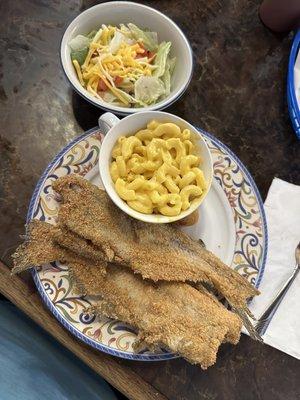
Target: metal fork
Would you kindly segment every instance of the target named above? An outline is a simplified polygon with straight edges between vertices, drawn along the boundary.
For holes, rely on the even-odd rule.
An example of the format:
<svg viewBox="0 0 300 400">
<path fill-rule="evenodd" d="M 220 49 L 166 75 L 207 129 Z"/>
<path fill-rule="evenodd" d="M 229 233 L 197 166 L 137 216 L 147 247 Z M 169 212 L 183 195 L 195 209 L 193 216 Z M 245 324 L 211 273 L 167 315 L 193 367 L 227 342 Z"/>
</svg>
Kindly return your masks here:
<svg viewBox="0 0 300 400">
<path fill-rule="evenodd" d="M 255 330 L 260 336 L 264 333 L 271 319 L 275 313 L 284 297 L 291 285 L 295 279 L 300 269 L 300 241 L 295 250 L 295 254 L 296 264 L 294 269 L 291 275 L 276 295 L 271 303 L 258 320 L 255 326 Z"/>
</svg>

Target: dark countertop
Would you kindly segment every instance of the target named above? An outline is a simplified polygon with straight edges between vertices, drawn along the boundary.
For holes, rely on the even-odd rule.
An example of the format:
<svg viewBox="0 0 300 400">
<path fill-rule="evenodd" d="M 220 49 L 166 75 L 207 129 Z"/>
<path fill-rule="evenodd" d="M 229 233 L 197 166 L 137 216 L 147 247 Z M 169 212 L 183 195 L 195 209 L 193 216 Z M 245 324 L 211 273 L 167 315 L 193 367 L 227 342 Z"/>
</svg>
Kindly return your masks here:
<svg viewBox="0 0 300 400">
<path fill-rule="evenodd" d="M 257 15 L 258 1 L 248 0 L 199 0 L 172 1 L 163 0 L 145 2 L 169 15 L 182 27 L 194 49 L 195 68 L 192 83 L 184 96 L 167 111 L 174 113 L 214 134 L 230 147 L 248 167 L 264 198 L 274 175 L 300 185 L 300 147 L 290 123 L 286 103 L 286 79 L 287 65 L 292 35 L 274 35 L 261 24 Z M 0 3 L 1 16 L 0 39 L 1 46 L 0 59 L 0 115 L 1 119 L 0 146 L 0 186 L 1 230 L 0 254 L 3 261 L 10 265 L 10 255 L 20 241 L 19 235 L 23 233 L 26 212 L 33 189 L 40 175 L 54 155 L 73 138 L 83 131 L 96 125 L 100 110 L 88 104 L 72 91 L 62 72 L 59 60 L 59 45 L 62 34 L 69 21 L 81 11 L 97 2 L 90 1 L 59 1 L 16 0 Z M 134 370 L 170 399 L 242 400 L 294 400 L 300 397 L 300 365 L 299 361 L 274 349 L 243 337 L 239 345 L 235 346 L 224 345 L 220 351 L 217 364 L 204 372 L 182 360 L 157 363 L 130 363 Z"/>
</svg>

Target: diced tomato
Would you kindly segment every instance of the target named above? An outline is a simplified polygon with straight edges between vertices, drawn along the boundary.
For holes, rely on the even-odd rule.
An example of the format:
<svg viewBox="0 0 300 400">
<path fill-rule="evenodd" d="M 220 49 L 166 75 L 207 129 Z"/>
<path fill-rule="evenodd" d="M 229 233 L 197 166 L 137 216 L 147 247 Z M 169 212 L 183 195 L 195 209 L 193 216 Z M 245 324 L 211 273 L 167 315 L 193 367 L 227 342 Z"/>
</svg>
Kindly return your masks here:
<svg viewBox="0 0 300 400">
<path fill-rule="evenodd" d="M 147 57 L 147 51 L 144 46 L 143 43 L 139 42 L 138 44 L 143 51 L 144 52 L 140 52 L 136 54 L 136 58 L 142 58 Z"/>
<path fill-rule="evenodd" d="M 119 76 L 117 76 L 114 78 L 114 82 L 116 86 L 118 86 L 123 82 L 123 78 Z"/>
<path fill-rule="evenodd" d="M 137 53 L 136 58 L 142 58 L 146 57 L 150 59 L 151 60 L 152 60 L 156 53 L 155 53 L 152 51 L 147 50 L 143 44 L 144 43 L 139 43 L 139 45 L 144 51 L 141 53 Z"/>
<path fill-rule="evenodd" d="M 146 56 L 146 52 L 142 53 L 137 53 L 135 58 L 138 58 L 136 59 L 140 58 L 144 58 Z"/>
<path fill-rule="evenodd" d="M 147 53 L 149 53 L 145 50 L 144 49 L 143 53 L 138 53 L 136 54 L 136 58 L 142 58 L 147 57 Z"/>
<path fill-rule="evenodd" d="M 150 59 L 152 59 L 156 53 L 155 52 L 147 51 L 147 57 Z"/>
<path fill-rule="evenodd" d="M 98 84 L 97 90 L 100 91 L 106 91 L 108 89 L 107 86 L 104 81 L 100 78 Z"/>
</svg>

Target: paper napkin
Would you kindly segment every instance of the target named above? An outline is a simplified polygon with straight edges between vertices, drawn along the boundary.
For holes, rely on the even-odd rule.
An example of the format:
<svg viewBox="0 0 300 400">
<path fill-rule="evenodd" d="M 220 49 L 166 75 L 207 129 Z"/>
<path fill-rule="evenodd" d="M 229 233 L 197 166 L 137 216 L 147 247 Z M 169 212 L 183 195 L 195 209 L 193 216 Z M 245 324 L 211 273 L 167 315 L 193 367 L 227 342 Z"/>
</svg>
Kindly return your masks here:
<svg viewBox="0 0 300 400">
<path fill-rule="evenodd" d="M 291 274 L 295 266 L 295 249 L 300 240 L 300 186 L 293 185 L 280 179 L 275 178 L 271 184 L 265 204 L 265 208 L 268 228 L 269 242 L 267 260 L 263 277 L 260 287 L 261 294 L 253 299 L 249 308 L 257 318 L 264 312 L 276 294 Z M 266 331 L 262 337 L 265 343 L 297 358 L 300 359 L 300 272 L 289 289 L 272 319 Z"/>
</svg>

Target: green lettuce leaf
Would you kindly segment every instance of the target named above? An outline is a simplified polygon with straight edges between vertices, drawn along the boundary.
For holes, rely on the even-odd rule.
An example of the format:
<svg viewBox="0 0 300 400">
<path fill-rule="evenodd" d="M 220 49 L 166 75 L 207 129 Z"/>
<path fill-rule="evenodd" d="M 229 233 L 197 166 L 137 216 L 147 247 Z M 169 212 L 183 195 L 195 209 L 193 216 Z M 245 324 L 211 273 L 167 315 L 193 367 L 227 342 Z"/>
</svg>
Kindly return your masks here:
<svg viewBox="0 0 300 400">
<path fill-rule="evenodd" d="M 172 57 L 174 58 L 169 58 L 170 72 L 171 76 L 172 75 L 176 64 L 176 57 Z"/>
<path fill-rule="evenodd" d="M 135 25 L 129 22 L 128 26 L 131 32 L 133 37 L 137 40 L 142 40 L 143 43 L 146 49 L 150 51 L 154 51 L 157 49 L 158 45 L 157 34 L 156 32 L 144 31 L 139 28 Z"/>
<path fill-rule="evenodd" d="M 116 88 L 115 86 L 115 90 L 116 90 L 131 104 L 141 104 L 141 101 L 138 99 L 130 95 L 130 94 L 123 90 L 119 88 Z"/>
<path fill-rule="evenodd" d="M 151 76 L 141 76 L 135 83 L 135 99 L 143 103 L 148 105 L 156 102 L 160 96 L 161 96 L 165 93 L 165 89 L 163 84 L 161 80 L 155 77 Z"/>
<path fill-rule="evenodd" d="M 131 45 L 134 43 L 134 40 L 129 38 L 124 34 L 119 31 L 117 31 L 111 41 L 109 45 L 109 50 L 112 54 L 116 54 L 120 47 L 123 42 L 128 44 Z"/>
<path fill-rule="evenodd" d="M 83 64 L 87 56 L 89 49 L 88 47 L 81 50 L 71 52 L 71 57 L 72 61 L 75 60 L 77 60 L 80 66 Z"/>
<path fill-rule="evenodd" d="M 163 76 L 164 73 L 166 68 L 166 64 L 170 50 L 171 44 L 171 42 L 163 42 L 159 45 L 158 50 L 156 56 L 154 60 L 154 64 L 156 68 L 153 73 L 153 76 L 159 78 L 159 77 Z"/>
<path fill-rule="evenodd" d="M 68 44 L 72 51 L 78 51 L 83 49 L 89 46 L 91 39 L 83 35 L 77 35 L 76 37 L 71 40 Z"/>
<path fill-rule="evenodd" d="M 92 40 L 95 36 L 97 32 L 96 30 L 92 30 L 87 36 L 86 34 L 86 37 Z"/>
<path fill-rule="evenodd" d="M 166 62 L 166 66 L 165 71 L 161 78 L 165 88 L 165 94 L 167 97 L 170 93 L 171 87 L 171 77 L 175 66 L 176 60 L 176 58 L 175 57 L 171 59 L 170 60 L 169 56 Z"/>
<path fill-rule="evenodd" d="M 69 46 L 71 50 L 71 57 L 72 61 L 77 60 L 80 65 L 82 65 L 88 53 L 89 49 L 89 45 L 91 41 L 91 38 L 82 35 L 78 35 L 69 42 Z"/>
<path fill-rule="evenodd" d="M 88 53 L 90 43 L 94 40 L 98 40 L 102 33 L 102 29 L 97 30 L 99 31 L 94 30 L 89 33 L 86 35 L 78 35 L 69 42 L 68 44 L 71 50 L 71 57 L 72 61 L 76 59 L 81 66 L 84 62 Z"/>
</svg>

